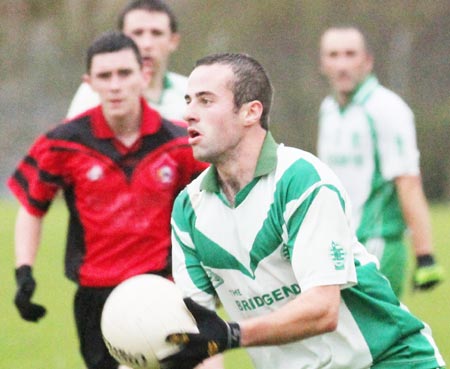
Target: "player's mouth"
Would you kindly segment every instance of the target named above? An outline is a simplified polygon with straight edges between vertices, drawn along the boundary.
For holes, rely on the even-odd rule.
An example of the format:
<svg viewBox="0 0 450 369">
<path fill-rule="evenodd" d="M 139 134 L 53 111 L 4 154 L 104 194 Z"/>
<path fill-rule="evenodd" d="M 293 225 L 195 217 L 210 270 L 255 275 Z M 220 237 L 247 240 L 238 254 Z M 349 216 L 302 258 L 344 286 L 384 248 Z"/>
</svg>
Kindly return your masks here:
<svg viewBox="0 0 450 369">
<path fill-rule="evenodd" d="M 152 69 L 154 65 L 154 61 L 152 57 L 147 56 L 143 56 L 142 59 L 143 65 L 148 68 Z"/>
<path fill-rule="evenodd" d="M 200 132 L 193 128 L 188 128 L 188 135 L 189 139 L 188 140 L 190 145 L 194 145 L 199 142 L 202 136 L 200 133 Z"/>
<path fill-rule="evenodd" d="M 109 102 L 112 107 L 119 107 L 121 105 L 122 101 L 122 99 L 110 99 Z"/>
</svg>

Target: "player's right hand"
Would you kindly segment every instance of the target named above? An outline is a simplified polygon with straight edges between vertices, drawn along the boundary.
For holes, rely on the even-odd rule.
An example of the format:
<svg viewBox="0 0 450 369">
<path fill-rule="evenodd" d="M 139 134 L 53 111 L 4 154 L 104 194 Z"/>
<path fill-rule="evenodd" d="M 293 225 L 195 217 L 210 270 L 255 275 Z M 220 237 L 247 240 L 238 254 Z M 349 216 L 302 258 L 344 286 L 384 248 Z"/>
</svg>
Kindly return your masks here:
<svg viewBox="0 0 450 369">
<path fill-rule="evenodd" d="M 183 300 L 195 319 L 200 333 L 180 333 L 170 334 L 165 341 L 181 346 L 179 352 L 164 359 L 160 362 L 161 368 L 168 369 L 193 369 L 207 358 L 226 350 L 236 348 L 240 346 L 240 328 L 238 323 L 234 322 L 227 322 L 221 319 L 215 312 L 205 308 L 188 297 Z"/>
<path fill-rule="evenodd" d="M 27 321 L 36 322 L 46 314 L 46 309 L 41 305 L 35 304 L 30 301 L 36 287 L 36 283 L 32 275 L 32 268 L 28 265 L 23 265 L 15 269 L 15 277 L 17 285 L 17 289 L 14 302 L 22 318 Z"/>
</svg>

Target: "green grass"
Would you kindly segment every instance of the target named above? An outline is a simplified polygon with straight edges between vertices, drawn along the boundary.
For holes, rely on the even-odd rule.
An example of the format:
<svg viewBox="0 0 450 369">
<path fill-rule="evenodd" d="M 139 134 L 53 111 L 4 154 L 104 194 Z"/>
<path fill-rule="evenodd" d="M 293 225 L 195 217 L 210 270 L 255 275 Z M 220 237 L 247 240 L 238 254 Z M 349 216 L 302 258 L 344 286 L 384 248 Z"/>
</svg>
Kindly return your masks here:
<svg viewBox="0 0 450 369">
<path fill-rule="evenodd" d="M 72 313 L 73 293 L 76 287 L 63 276 L 63 258 L 65 246 L 65 236 L 67 213 L 62 203 L 57 201 L 45 219 L 43 237 L 34 272 L 38 285 L 34 298 L 36 302 L 45 305 L 48 311 L 47 316 L 38 323 L 29 323 L 21 320 L 12 302 L 15 291 L 15 283 L 13 275 L 14 263 L 13 238 L 14 220 L 17 209 L 17 203 L 6 201 L 0 201 L 1 220 L 0 227 L 0 294 L 0 368 L 61 369 L 80 369 L 84 367 L 78 351 L 78 346 Z M 447 271 L 447 280 L 434 291 L 425 293 L 412 293 L 408 288 L 404 300 L 411 311 L 431 325 L 435 338 L 446 361 L 450 363 L 450 340 L 446 339 L 450 325 L 450 310 L 447 304 L 447 298 L 450 294 L 449 272 L 450 268 L 449 226 L 450 222 L 450 205 L 432 205 L 433 233 L 438 259 Z M 226 354 L 226 369 L 252 369 L 247 355 L 243 350 L 237 350 Z"/>
</svg>

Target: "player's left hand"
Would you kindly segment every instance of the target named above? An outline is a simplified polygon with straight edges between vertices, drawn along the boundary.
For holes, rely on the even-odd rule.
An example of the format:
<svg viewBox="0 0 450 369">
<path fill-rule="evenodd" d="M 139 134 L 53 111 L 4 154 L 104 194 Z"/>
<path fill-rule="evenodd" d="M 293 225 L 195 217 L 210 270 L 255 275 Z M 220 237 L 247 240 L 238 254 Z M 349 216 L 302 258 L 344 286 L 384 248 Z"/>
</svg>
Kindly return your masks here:
<svg viewBox="0 0 450 369">
<path fill-rule="evenodd" d="M 17 285 L 17 289 L 14 302 L 22 318 L 27 321 L 33 322 L 37 322 L 46 314 L 46 310 L 44 306 L 31 302 L 31 299 L 34 293 L 36 286 L 36 282 L 33 277 L 32 272 L 32 267 L 28 265 L 23 265 L 15 269 L 15 276 Z"/>
<path fill-rule="evenodd" d="M 413 288 L 416 290 L 430 290 L 438 284 L 443 281 L 444 275 L 444 271 L 442 267 L 435 262 L 433 255 L 427 254 L 429 255 L 422 255 L 417 257 L 417 264 L 416 269 L 414 273 L 413 280 Z"/>
<path fill-rule="evenodd" d="M 185 298 L 184 302 L 196 320 L 199 331 L 199 333 L 178 333 L 172 334 L 167 337 L 167 341 L 181 346 L 181 351 L 162 360 L 160 364 L 162 369 L 192 369 L 207 358 L 214 355 L 229 349 L 235 348 L 240 346 L 240 328 L 238 323 L 232 322 L 226 322 L 219 317 L 215 312 L 205 308 L 198 304 L 189 298 Z"/>
</svg>

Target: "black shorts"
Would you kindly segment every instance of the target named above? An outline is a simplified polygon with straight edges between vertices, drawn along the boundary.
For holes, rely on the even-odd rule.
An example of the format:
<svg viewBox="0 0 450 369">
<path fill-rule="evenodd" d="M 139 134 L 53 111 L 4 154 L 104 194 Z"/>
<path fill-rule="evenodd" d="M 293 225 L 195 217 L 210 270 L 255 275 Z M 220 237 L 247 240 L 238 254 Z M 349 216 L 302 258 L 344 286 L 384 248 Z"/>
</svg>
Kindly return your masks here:
<svg viewBox="0 0 450 369">
<path fill-rule="evenodd" d="M 99 288 L 78 286 L 74 300 L 74 311 L 75 319 L 79 340 L 81 354 L 88 369 L 117 369 L 119 364 L 110 354 L 103 340 L 100 326 L 102 310 L 107 298 L 115 287 L 101 287 Z M 149 272 L 148 274 L 155 274 L 166 278 L 170 278 L 170 265 L 168 267 L 160 271 Z"/>
<path fill-rule="evenodd" d="M 102 337 L 100 325 L 102 310 L 106 300 L 113 288 L 91 288 L 79 286 L 76 292 L 74 302 L 74 309 L 75 319 L 79 340 L 81 354 L 88 369 L 117 369 L 119 364 L 110 354 L 104 342 Z"/>
</svg>

